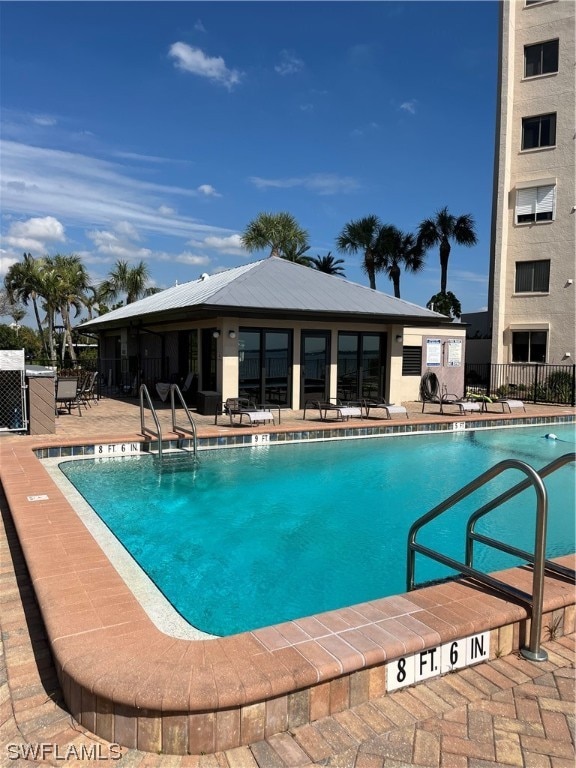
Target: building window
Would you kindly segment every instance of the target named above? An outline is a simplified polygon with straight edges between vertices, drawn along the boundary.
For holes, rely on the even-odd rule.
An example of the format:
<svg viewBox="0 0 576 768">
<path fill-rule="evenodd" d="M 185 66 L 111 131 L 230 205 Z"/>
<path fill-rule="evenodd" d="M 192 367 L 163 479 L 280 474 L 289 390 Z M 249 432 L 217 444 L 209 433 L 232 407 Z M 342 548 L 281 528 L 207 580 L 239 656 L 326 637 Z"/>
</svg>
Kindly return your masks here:
<svg viewBox="0 0 576 768">
<path fill-rule="evenodd" d="M 542 260 L 540 261 L 516 262 L 515 289 L 515 293 L 540 292 L 549 292 L 550 260 Z"/>
<path fill-rule="evenodd" d="M 402 376 L 420 376 L 422 372 L 422 346 L 403 346 L 402 371 Z"/>
<path fill-rule="evenodd" d="M 544 363 L 546 359 L 547 331 L 514 331 L 512 334 L 512 361 L 518 363 Z"/>
<path fill-rule="evenodd" d="M 543 147 L 554 146 L 556 142 L 556 113 L 552 113 L 537 116 L 522 118 L 522 150 L 526 150 Z"/>
<path fill-rule="evenodd" d="M 558 72 L 559 52 L 559 39 L 553 40 L 524 47 L 524 57 L 525 65 L 524 77 L 528 78 L 546 74 Z"/>
<path fill-rule="evenodd" d="M 543 185 L 545 186 L 523 188 L 517 189 L 516 198 L 516 206 L 515 211 L 517 224 L 551 221 L 555 219 L 555 209 L 556 185 Z"/>
</svg>

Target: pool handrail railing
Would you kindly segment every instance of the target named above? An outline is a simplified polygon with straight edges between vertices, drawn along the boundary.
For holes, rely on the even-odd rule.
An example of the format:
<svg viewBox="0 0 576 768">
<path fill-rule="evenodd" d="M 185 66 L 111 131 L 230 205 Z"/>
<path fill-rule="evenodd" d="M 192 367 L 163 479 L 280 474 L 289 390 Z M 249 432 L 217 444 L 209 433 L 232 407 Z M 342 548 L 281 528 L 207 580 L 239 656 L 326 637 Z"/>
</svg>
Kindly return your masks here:
<svg viewBox="0 0 576 768">
<path fill-rule="evenodd" d="M 527 604 L 531 609 L 531 619 L 529 646 L 521 649 L 522 656 L 533 661 L 545 661 L 548 657 L 546 652 L 540 646 L 541 623 L 542 619 L 544 574 L 547 563 L 545 556 L 548 507 L 548 497 L 541 475 L 545 470 L 539 472 L 525 462 L 515 459 L 506 459 L 487 470 L 413 523 L 408 534 L 407 568 L 407 591 L 415 590 L 415 552 L 423 554 L 500 592 L 504 592 Z M 508 469 L 517 469 L 527 475 L 526 479 L 479 510 L 470 517 L 475 519 L 481 516 L 531 485 L 535 488 L 536 496 L 536 524 L 534 554 L 529 556 L 533 566 L 532 595 L 527 594 L 485 573 L 474 568 L 468 563 L 462 563 L 418 543 L 415 538 L 422 527 Z M 553 462 L 545 468 L 549 474 L 568 463 L 576 460 L 576 453 L 569 453 Z M 519 551 L 502 542 L 494 542 L 485 537 L 481 541 L 515 555 Z M 468 542 L 466 542 L 467 561 L 469 556 Z M 471 528 L 467 526 L 467 531 L 473 531 L 473 524 Z"/>
<path fill-rule="evenodd" d="M 160 423 L 154 407 L 148 390 L 145 384 L 141 384 L 139 392 L 140 396 L 140 411 L 141 433 L 144 437 L 149 436 L 156 437 L 157 441 L 159 458 L 162 458 L 162 433 Z M 145 400 L 155 423 L 156 428 L 156 432 L 146 426 L 145 421 Z"/>
<path fill-rule="evenodd" d="M 196 462 L 198 461 L 197 452 L 197 431 L 196 424 L 188 408 L 180 388 L 177 384 L 171 384 L 170 389 L 171 415 L 172 417 L 172 431 L 176 433 L 182 433 L 192 435 L 193 451 L 193 457 Z M 183 426 L 177 424 L 176 410 L 175 401 L 178 398 L 190 424 L 190 428 Z"/>
</svg>

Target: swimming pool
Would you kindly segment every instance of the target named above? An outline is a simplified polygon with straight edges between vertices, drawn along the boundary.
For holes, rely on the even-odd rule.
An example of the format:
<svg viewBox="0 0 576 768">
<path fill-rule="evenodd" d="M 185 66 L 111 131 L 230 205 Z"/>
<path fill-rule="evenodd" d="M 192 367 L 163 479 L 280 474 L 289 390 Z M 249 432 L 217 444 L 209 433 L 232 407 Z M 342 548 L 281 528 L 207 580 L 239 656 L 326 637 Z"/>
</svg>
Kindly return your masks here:
<svg viewBox="0 0 576 768">
<path fill-rule="evenodd" d="M 512 455 L 538 468 L 574 448 L 574 427 L 554 427 L 558 441 L 545 440 L 542 427 L 358 440 L 202 452 L 200 468 L 159 472 L 154 457 L 144 456 L 99 462 L 91 460 L 66 462 L 59 466 L 178 611 L 193 625 L 211 634 L 226 635 L 405 591 L 405 560 L 407 532 L 413 521 L 497 461 Z M 547 554 L 551 557 L 575 551 L 573 470 L 568 466 L 546 481 L 552 512 L 549 525 Z M 524 477 L 509 471 L 487 495 L 486 488 L 473 497 L 474 505 L 461 504 L 434 524 L 420 540 L 463 560 L 466 513 Z M 529 490 L 484 520 L 480 529 L 530 551 L 533 543 L 534 493 Z M 488 571 L 513 566 L 516 560 L 497 551 L 477 548 L 476 566 Z M 417 581 L 439 578 L 449 573 L 443 566 L 417 558 Z"/>
</svg>

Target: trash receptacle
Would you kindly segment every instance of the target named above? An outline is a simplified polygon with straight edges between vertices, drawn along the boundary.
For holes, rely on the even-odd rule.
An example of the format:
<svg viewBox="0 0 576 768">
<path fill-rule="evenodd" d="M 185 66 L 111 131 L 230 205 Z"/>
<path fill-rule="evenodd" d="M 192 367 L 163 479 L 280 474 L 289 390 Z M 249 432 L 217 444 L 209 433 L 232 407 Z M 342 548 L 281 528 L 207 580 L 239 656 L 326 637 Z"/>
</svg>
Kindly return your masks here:
<svg viewBox="0 0 576 768">
<path fill-rule="evenodd" d="M 198 413 L 204 415 L 214 415 L 221 403 L 222 399 L 221 393 L 214 391 L 198 391 L 196 401 Z"/>
</svg>

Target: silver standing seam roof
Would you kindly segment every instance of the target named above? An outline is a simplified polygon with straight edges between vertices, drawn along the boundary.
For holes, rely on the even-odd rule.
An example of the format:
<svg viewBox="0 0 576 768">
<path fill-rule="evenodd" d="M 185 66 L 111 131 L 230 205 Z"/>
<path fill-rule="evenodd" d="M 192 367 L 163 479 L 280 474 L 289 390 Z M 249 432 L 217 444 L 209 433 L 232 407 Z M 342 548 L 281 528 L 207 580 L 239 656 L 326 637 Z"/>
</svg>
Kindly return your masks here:
<svg viewBox="0 0 576 768">
<path fill-rule="evenodd" d="M 219 309 L 228 314 L 235 310 L 273 316 L 279 313 L 301 313 L 331 316 L 353 315 L 357 321 L 364 315 L 366 321 L 411 322 L 436 325 L 449 322 L 447 317 L 414 304 L 332 275 L 276 257 L 268 258 L 211 275 L 204 274 L 199 279 L 175 286 L 112 311 L 79 326 L 79 330 L 103 330 L 124 325 L 133 318 L 159 320 L 161 315 L 177 316 L 184 310 L 210 310 L 217 315 Z"/>
</svg>

